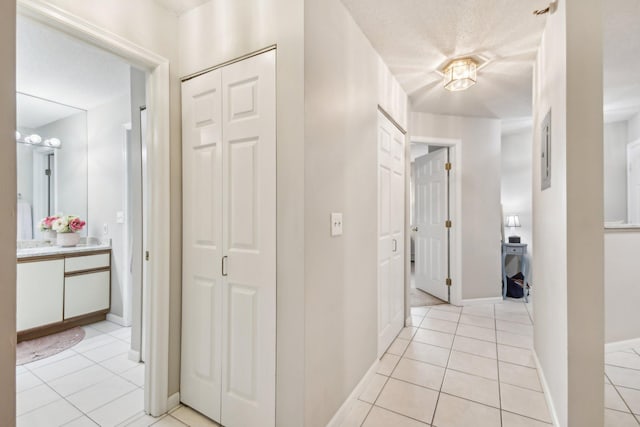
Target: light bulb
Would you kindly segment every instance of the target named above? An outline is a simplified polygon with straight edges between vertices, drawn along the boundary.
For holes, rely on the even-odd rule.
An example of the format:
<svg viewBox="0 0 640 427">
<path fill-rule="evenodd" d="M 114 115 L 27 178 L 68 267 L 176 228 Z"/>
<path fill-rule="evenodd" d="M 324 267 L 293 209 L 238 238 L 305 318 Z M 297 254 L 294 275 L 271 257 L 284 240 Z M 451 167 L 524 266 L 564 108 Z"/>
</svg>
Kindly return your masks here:
<svg viewBox="0 0 640 427">
<path fill-rule="evenodd" d="M 46 145 L 50 146 L 51 147 L 57 148 L 61 146 L 61 142 L 60 139 L 56 138 L 50 138 L 45 141 Z"/>
<path fill-rule="evenodd" d="M 28 137 L 30 141 L 30 143 L 35 144 L 40 144 L 42 141 L 42 137 L 37 134 L 33 134 Z"/>
</svg>

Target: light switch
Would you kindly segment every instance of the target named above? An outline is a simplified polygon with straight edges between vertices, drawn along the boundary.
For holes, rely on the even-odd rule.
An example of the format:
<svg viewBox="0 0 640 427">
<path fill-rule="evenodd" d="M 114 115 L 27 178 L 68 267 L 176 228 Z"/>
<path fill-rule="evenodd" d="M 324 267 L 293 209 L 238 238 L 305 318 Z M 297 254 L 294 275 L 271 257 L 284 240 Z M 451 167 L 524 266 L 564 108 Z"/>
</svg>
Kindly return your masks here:
<svg viewBox="0 0 640 427">
<path fill-rule="evenodd" d="M 117 211 L 116 214 L 116 223 L 121 224 L 122 224 L 125 222 L 125 218 L 124 213 L 123 211 Z"/>
<path fill-rule="evenodd" d="M 108 225 L 109 224 L 105 223 L 103 225 L 103 235 L 108 235 Z"/>
<path fill-rule="evenodd" d="M 343 234 L 343 217 L 342 213 L 331 213 L 331 236 L 339 236 Z"/>
</svg>

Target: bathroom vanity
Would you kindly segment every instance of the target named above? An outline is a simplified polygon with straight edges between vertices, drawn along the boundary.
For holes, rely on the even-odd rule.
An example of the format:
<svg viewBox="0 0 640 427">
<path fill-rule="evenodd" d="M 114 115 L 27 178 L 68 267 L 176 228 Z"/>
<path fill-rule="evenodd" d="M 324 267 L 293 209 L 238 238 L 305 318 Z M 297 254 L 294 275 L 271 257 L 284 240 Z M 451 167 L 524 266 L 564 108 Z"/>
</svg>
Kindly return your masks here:
<svg viewBox="0 0 640 427">
<path fill-rule="evenodd" d="M 109 245 L 95 244 L 85 244 L 70 248 L 51 247 L 37 247 L 17 250 L 17 340 L 21 341 L 36 338 L 105 319 L 110 308 L 111 250 Z"/>
</svg>

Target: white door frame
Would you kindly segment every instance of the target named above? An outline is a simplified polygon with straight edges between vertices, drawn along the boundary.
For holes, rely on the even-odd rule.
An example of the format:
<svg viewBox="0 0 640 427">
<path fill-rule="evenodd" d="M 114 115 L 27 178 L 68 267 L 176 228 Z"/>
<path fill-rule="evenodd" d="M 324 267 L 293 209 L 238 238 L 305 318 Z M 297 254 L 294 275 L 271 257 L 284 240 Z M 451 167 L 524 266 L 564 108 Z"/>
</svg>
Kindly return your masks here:
<svg viewBox="0 0 640 427">
<path fill-rule="evenodd" d="M 448 147 L 453 149 L 454 158 L 450 160 L 454 166 L 450 172 L 449 186 L 450 190 L 450 218 L 453 224 L 450 239 L 450 253 L 452 286 L 451 295 L 451 304 L 459 306 L 462 304 L 462 294 L 461 285 L 462 281 L 461 258 L 461 228 L 462 224 L 461 205 L 461 197 L 462 193 L 461 186 L 462 146 L 460 139 L 431 137 L 411 136 L 406 152 L 407 159 L 406 164 L 406 194 L 410 194 L 410 169 L 411 165 L 410 154 L 410 143 L 418 143 Z M 411 278 L 410 271 L 410 238 L 411 234 L 409 216 L 405 214 L 405 233 L 409 242 L 405 246 L 406 253 L 405 268 L 408 273 L 405 276 L 405 295 L 410 295 Z M 410 317 L 410 302 L 406 301 L 406 318 Z M 406 204 L 410 203 L 410 197 L 406 197 Z M 410 206 L 406 205 L 408 211 Z"/>
<path fill-rule="evenodd" d="M 632 149 L 637 148 L 640 144 L 640 139 L 627 143 L 626 150 L 626 157 L 627 179 L 627 223 L 633 223 L 632 219 L 632 207 L 630 202 L 632 195 L 632 189 L 629 184 L 631 176 L 630 169 L 630 157 L 629 155 Z"/>
<path fill-rule="evenodd" d="M 167 217 L 170 213 L 170 93 L 169 60 L 115 34 L 55 6 L 36 0 L 17 0 L 18 13 L 42 22 L 88 43 L 111 52 L 148 71 L 150 75 L 147 84 L 147 105 L 150 111 L 148 129 L 148 171 L 149 193 L 151 209 L 145 219 L 150 230 L 146 249 L 152 254 L 148 264 L 148 280 L 155 285 L 149 287 L 148 297 L 144 301 L 143 311 L 147 325 L 151 326 L 143 339 L 149 352 L 145 365 L 144 407 L 147 413 L 156 416 L 166 413 L 168 408 L 169 301 L 170 297 L 169 267 L 170 263 L 170 246 L 166 232 Z"/>
</svg>

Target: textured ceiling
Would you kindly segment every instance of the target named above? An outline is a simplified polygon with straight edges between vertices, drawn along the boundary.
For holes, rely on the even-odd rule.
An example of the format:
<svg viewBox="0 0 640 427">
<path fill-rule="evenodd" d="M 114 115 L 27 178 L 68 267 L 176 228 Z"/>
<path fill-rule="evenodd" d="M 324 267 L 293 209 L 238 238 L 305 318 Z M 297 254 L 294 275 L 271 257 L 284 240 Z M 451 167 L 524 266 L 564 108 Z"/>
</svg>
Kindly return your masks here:
<svg viewBox="0 0 640 427">
<path fill-rule="evenodd" d="M 130 66 L 118 57 L 23 16 L 18 15 L 17 24 L 17 70 L 16 83 L 17 91 L 82 109 L 90 109 L 129 92 Z M 44 124 L 43 121 L 56 118 L 52 111 L 60 111 L 62 119 L 65 108 L 50 108 L 40 115 L 39 108 L 23 108 L 19 117 L 27 122 Z"/>
<path fill-rule="evenodd" d="M 470 116 L 495 117 L 503 119 L 506 127 L 516 129 L 530 126 L 533 65 L 546 18 L 532 16 L 533 9 L 546 7 L 548 0 L 393 0 L 342 0 L 410 97 L 413 111 Z M 607 0 L 604 4 L 604 108 L 606 121 L 624 120 L 640 110 L 640 38 L 637 33 L 640 26 L 640 0 Z M 452 93 L 443 89 L 441 76 L 437 72 L 449 59 L 467 55 L 482 55 L 490 61 L 478 74 L 478 83 L 467 91 Z"/>
<path fill-rule="evenodd" d="M 546 18 L 533 16 L 532 10 L 546 6 L 547 2 L 540 0 L 447 0 L 343 0 L 353 16 L 409 95 L 414 111 L 457 115 L 508 118 L 527 116 L 531 114 L 531 85 L 533 65 Z M 437 72 L 449 59 L 467 55 L 481 55 L 489 60 L 488 65 L 478 72 L 478 83 L 466 91 L 453 93 L 443 89 L 442 78 Z"/>
</svg>

